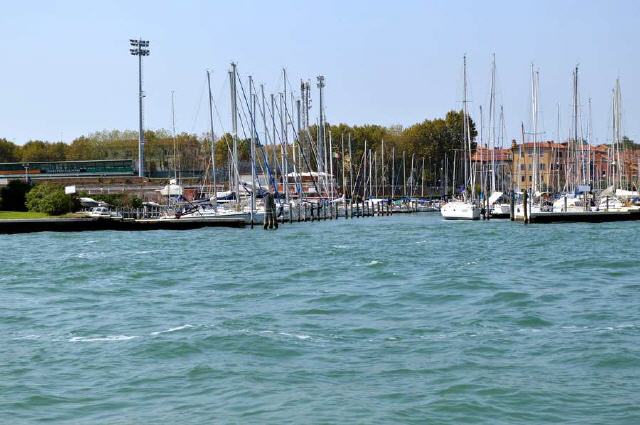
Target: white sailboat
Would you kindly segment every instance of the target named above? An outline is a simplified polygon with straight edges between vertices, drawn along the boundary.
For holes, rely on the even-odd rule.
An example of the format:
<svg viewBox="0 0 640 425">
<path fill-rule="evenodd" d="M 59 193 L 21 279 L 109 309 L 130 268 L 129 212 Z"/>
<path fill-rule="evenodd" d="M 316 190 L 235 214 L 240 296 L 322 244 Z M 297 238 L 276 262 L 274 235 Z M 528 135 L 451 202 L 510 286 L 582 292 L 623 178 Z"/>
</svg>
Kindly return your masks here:
<svg viewBox="0 0 640 425">
<path fill-rule="evenodd" d="M 474 179 L 469 180 L 469 171 L 473 175 L 471 160 L 471 141 L 467 105 L 467 89 L 466 56 L 464 58 L 464 88 L 463 111 L 463 144 L 465 171 L 464 181 L 465 187 L 470 183 L 471 189 L 471 197 L 468 197 L 466 189 L 462 200 L 453 200 L 443 205 L 440 210 L 443 219 L 450 220 L 476 220 L 480 219 L 480 208 L 474 201 L 473 197 L 474 187 Z"/>
</svg>

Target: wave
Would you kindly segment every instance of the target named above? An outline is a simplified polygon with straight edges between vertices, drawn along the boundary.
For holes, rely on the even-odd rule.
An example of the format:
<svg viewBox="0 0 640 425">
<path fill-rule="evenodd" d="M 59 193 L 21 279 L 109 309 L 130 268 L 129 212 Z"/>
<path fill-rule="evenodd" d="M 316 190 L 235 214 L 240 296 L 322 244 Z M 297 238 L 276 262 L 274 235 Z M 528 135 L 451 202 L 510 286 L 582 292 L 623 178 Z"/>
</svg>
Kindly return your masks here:
<svg viewBox="0 0 640 425">
<path fill-rule="evenodd" d="M 124 341 L 133 339 L 138 338 L 138 336 L 118 335 L 113 335 L 111 336 L 87 337 L 80 337 L 82 336 L 73 337 L 68 340 L 70 342 L 105 342 Z"/>
<path fill-rule="evenodd" d="M 284 332 L 279 332 L 278 334 L 283 336 L 292 337 L 302 340 L 306 340 L 311 338 L 311 336 L 302 334 L 292 334 Z"/>
<path fill-rule="evenodd" d="M 167 329 L 168 330 L 158 331 L 152 332 L 151 335 L 158 335 L 160 334 L 173 332 L 182 330 L 185 329 L 192 328 L 195 326 L 188 324 L 184 324 L 186 325 L 183 325 Z"/>
</svg>

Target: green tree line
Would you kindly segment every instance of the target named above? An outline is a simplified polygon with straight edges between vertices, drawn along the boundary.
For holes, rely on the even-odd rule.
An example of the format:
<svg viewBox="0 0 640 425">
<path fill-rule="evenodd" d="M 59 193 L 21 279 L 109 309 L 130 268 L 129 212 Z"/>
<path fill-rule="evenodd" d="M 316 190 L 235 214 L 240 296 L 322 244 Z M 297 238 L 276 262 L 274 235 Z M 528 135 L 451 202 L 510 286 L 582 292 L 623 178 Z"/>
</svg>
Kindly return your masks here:
<svg viewBox="0 0 640 425">
<path fill-rule="evenodd" d="M 463 116 L 461 111 L 449 111 L 444 118 L 428 119 L 407 127 L 374 125 L 351 126 L 343 123 L 327 125 L 327 132 L 331 135 L 333 154 L 342 156 L 342 139 L 345 145 L 345 157 L 348 156 L 348 141 L 350 137 L 353 160 L 356 164 L 363 155 L 366 140 L 367 149 L 380 153 L 384 141 L 386 159 L 390 159 L 389 155 L 393 148 L 398 158 L 405 152 L 408 158 L 414 155 L 419 158 L 428 158 L 438 164 L 448 154 L 451 159 L 453 149 L 461 149 L 463 136 Z M 23 145 L 18 145 L 5 139 L 0 139 L 0 162 L 33 162 L 120 159 L 138 159 L 138 135 L 136 131 L 105 130 L 76 138 L 70 143 L 31 140 Z M 147 169 L 172 169 L 176 167 L 183 170 L 205 170 L 210 159 L 210 141 L 205 137 L 187 133 L 178 134 L 175 139 L 165 130 L 145 131 L 145 156 Z M 231 135 L 225 134 L 217 140 L 215 152 L 216 167 L 227 166 L 232 140 Z M 303 144 L 314 146 L 317 135 L 317 126 L 313 126 L 299 136 Z M 248 139 L 240 139 L 238 143 L 239 160 L 249 160 L 250 144 Z M 307 150 L 309 164 L 315 164 L 316 159 L 312 147 Z M 263 147 L 271 157 L 273 147 L 261 139 Z M 474 122 L 470 121 L 472 140 L 477 134 Z"/>
</svg>

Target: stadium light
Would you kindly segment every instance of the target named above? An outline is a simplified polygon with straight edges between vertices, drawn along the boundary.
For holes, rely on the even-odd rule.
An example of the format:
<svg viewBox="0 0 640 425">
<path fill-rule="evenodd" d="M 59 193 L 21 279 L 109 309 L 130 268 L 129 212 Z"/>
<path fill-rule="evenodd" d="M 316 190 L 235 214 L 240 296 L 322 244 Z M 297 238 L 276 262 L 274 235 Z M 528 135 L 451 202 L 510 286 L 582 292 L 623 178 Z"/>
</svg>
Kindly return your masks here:
<svg viewBox="0 0 640 425">
<path fill-rule="evenodd" d="M 144 177 L 144 139 L 143 116 L 143 103 L 144 93 L 142 87 L 142 57 L 150 55 L 149 45 L 149 41 L 140 39 L 136 40 L 134 39 L 130 39 L 130 54 L 134 56 L 138 56 L 139 64 L 139 153 L 138 166 L 139 168 L 138 177 Z"/>
</svg>

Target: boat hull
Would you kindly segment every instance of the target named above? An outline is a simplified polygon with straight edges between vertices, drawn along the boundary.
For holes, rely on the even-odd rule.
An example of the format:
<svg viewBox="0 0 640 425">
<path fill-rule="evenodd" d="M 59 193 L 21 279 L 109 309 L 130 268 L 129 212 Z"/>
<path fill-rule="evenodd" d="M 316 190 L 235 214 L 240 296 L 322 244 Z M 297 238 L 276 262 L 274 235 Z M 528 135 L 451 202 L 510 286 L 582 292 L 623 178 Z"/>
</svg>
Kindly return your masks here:
<svg viewBox="0 0 640 425">
<path fill-rule="evenodd" d="M 454 202 L 450 202 L 441 207 L 440 212 L 442 216 L 445 220 L 476 220 L 480 219 L 480 210 L 477 206 L 470 203 L 455 201 Z"/>
<path fill-rule="evenodd" d="M 493 218 L 499 219 L 502 218 L 510 218 L 510 205 L 508 204 L 494 204 L 492 208 L 490 214 L 492 219 Z"/>
</svg>

